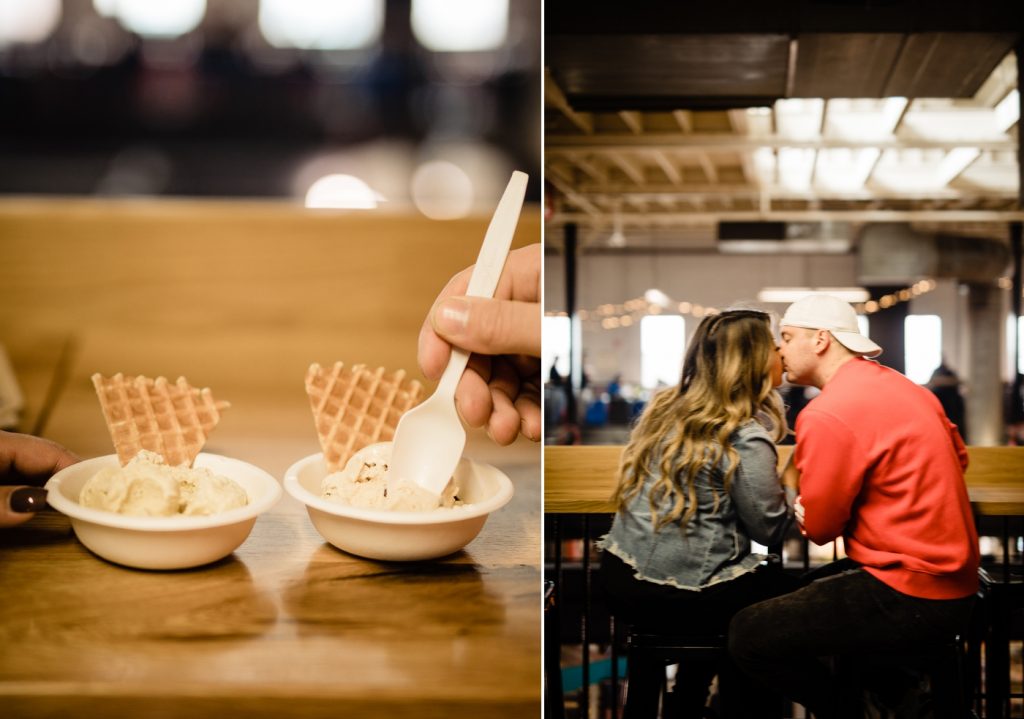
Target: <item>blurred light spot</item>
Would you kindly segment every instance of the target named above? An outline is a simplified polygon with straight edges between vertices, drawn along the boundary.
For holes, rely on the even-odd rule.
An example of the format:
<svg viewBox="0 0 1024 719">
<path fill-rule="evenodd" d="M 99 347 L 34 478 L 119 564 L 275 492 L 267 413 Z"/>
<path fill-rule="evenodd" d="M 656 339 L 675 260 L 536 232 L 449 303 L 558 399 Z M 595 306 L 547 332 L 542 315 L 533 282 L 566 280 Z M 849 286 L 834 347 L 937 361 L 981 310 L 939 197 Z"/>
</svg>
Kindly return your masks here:
<svg viewBox="0 0 1024 719">
<path fill-rule="evenodd" d="M 351 175 L 337 174 L 332 174 L 320 178 L 311 185 L 305 196 L 305 207 L 310 208 L 360 209 L 373 209 L 377 207 L 378 202 L 384 199 L 370 188 L 364 181 Z"/>
<path fill-rule="evenodd" d="M 113 45 L 112 39 L 105 26 L 105 21 L 95 18 L 91 18 L 87 20 L 79 20 L 71 30 L 69 45 L 72 53 L 77 61 L 84 65 L 94 67 L 111 64 L 119 54 Z M 119 32 L 112 28 L 111 32 Z"/>
<path fill-rule="evenodd" d="M 117 8 L 119 0 L 93 0 L 93 5 L 96 12 L 103 17 L 116 17 L 117 13 Z"/>
<path fill-rule="evenodd" d="M 413 0 L 411 14 L 413 32 L 421 44 L 431 51 L 479 51 L 496 49 L 504 43 L 508 27 L 508 0 Z"/>
<path fill-rule="evenodd" d="M 387 201 L 387 211 L 411 210 L 410 181 L 416 164 L 413 145 L 403 140 L 380 140 L 316 153 L 301 163 L 296 169 L 290 182 L 290 191 L 293 196 L 303 198 L 313 183 L 318 179 L 328 175 L 339 174 L 355 176 L 362 180 Z"/>
<path fill-rule="evenodd" d="M 123 149 L 114 156 L 104 175 L 100 178 L 95 191 L 97 195 L 112 196 L 138 196 L 159 195 L 168 187 L 173 170 L 171 162 L 165 154 L 156 148 L 144 146 L 134 146 Z"/>
<path fill-rule="evenodd" d="M 16 43 L 36 43 L 45 40 L 55 29 L 61 17 L 61 0 L 0 0 L 0 47 Z"/>
<path fill-rule="evenodd" d="M 259 0 L 259 27 L 266 40 L 275 47 L 292 47 L 323 50 L 364 48 L 377 42 L 383 29 L 384 9 L 383 0 L 346 0 L 339 2 L 328 0 Z"/>
<path fill-rule="evenodd" d="M 206 0 L 174 0 L 174 2 L 153 2 L 149 0 L 93 0 L 94 7 L 99 14 L 116 17 L 126 29 L 139 35 L 149 37 L 176 37 L 189 32 L 197 27 L 204 18 L 206 11 Z"/>
<path fill-rule="evenodd" d="M 417 208 L 428 218 L 441 220 L 462 218 L 470 213 L 473 202 L 473 184 L 466 172 L 453 163 L 445 161 L 430 161 L 420 166 L 414 174 L 412 181 L 412 199 Z"/>
</svg>

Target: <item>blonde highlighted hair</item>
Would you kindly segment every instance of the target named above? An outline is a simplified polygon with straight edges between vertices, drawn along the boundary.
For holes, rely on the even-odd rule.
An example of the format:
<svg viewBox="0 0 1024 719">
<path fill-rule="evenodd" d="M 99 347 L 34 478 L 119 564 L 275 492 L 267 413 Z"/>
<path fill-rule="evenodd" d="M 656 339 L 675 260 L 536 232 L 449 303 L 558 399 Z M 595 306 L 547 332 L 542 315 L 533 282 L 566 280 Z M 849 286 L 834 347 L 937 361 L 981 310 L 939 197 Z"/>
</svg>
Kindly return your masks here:
<svg viewBox="0 0 1024 719">
<path fill-rule="evenodd" d="M 652 399 L 638 421 L 622 457 L 615 501 L 620 512 L 640 492 L 648 475 L 656 478 L 648 496 L 656 530 L 676 520 L 684 526 L 697 514 L 696 478 L 702 467 L 714 468 L 726 457 L 724 489 L 727 494 L 740 459 L 729 438 L 735 430 L 756 416 L 779 441 L 788 433 L 781 399 L 772 384 L 771 368 L 776 347 L 769 314 L 752 310 L 733 310 L 705 317 L 695 332 L 685 357 L 681 381 L 677 386 L 661 391 Z M 715 508 L 717 512 L 719 497 L 715 492 Z"/>
</svg>

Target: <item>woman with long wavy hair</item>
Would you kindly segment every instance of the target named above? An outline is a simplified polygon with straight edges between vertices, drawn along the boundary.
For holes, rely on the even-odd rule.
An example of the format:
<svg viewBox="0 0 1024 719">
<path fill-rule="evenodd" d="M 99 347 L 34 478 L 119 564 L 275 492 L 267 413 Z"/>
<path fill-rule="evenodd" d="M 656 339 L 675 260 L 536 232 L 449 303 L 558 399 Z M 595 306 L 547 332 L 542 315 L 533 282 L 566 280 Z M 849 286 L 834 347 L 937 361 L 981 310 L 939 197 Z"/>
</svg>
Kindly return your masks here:
<svg viewBox="0 0 1024 719">
<path fill-rule="evenodd" d="M 776 442 L 788 434 L 781 400 L 776 390 L 782 380 L 782 366 L 768 314 L 752 310 L 732 310 L 704 317 L 691 339 L 679 384 L 656 394 L 639 419 L 622 457 L 616 499 L 618 510 L 610 532 L 603 540 L 602 574 L 614 613 L 621 619 L 647 631 L 708 635 L 724 635 L 732 615 L 747 605 L 796 589 L 796 583 L 776 568 L 766 566 L 766 557 L 751 552 L 752 540 L 767 546 L 781 541 L 792 520 L 794 491 L 784 489 L 777 472 Z M 700 717 L 712 676 L 721 670 L 722 707 L 728 716 L 770 716 L 764 694 L 739 685 L 744 680 L 725 666 L 685 668 L 677 679 L 677 693 L 688 708 L 686 715 Z"/>
</svg>

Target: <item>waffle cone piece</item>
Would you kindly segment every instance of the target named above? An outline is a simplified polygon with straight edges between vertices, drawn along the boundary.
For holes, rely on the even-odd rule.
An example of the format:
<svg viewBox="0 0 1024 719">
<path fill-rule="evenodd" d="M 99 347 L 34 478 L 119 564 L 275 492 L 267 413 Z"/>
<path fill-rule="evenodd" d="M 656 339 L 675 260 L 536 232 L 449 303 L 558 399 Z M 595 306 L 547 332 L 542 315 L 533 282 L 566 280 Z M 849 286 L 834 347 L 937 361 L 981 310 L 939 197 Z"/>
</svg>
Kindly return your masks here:
<svg viewBox="0 0 1024 719">
<path fill-rule="evenodd" d="M 367 445 L 392 439 L 400 417 L 422 400 L 423 388 L 420 382 L 407 378 L 404 370 L 388 372 L 383 368 L 370 369 L 360 364 L 347 367 L 341 362 L 337 362 L 327 369 L 314 362 L 307 372 L 305 383 L 325 460 L 330 472 L 340 471 L 353 454 Z"/>
<path fill-rule="evenodd" d="M 126 377 L 120 373 L 108 378 L 97 373 L 91 377 L 109 430 L 122 467 L 126 464 L 142 449 L 159 453 L 167 464 L 173 466 L 183 465 L 191 466 L 213 429 L 219 422 L 220 412 L 230 406 L 228 402 L 216 402 L 208 388 L 200 389 L 190 386 L 182 376 L 173 385 L 164 376 L 153 379 L 144 376 Z"/>
</svg>

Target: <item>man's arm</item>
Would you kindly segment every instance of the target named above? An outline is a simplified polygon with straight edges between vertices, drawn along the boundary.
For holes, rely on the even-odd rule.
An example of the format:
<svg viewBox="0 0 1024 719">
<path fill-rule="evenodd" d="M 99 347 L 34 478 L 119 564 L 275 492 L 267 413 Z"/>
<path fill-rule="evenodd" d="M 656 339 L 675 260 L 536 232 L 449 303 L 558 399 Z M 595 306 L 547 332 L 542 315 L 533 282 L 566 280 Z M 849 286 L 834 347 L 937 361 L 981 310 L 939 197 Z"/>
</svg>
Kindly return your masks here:
<svg viewBox="0 0 1024 719">
<path fill-rule="evenodd" d="M 805 408 L 798 418 L 797 434 L 798 442 L 794 451 L 795 465 L 799 472 L 800 500 L 804 510 L 803 528 L 808 538 L 820 545 L 827 543 L 842 535 L 850 518 L 853 502 L 861 491 L 868 460 L 853 431 L 833 416 Z"/>
</svg>

